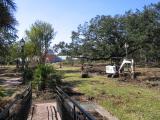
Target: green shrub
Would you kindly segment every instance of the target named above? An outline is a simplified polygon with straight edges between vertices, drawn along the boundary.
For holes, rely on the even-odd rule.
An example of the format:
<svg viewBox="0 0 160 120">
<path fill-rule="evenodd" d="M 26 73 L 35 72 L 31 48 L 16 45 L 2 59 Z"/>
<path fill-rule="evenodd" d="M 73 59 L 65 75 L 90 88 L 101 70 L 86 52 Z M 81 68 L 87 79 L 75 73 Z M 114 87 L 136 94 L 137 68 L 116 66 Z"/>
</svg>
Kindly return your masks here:
<svg viewBox="0 0 160 120">
<path fill-rule="evenodd" d="M 24 72 L 25 72 L 25 78 L 28 82 L 29 81 L 33 79 L 33 69 L 29 68 L 26 68 Z"/>
<path fill-rule="evenodd" d="M 4 91 L 0 86 L 0 97 L 4 97 L 5 95 Z"/>
<path fill-rule="evenodd" d="M 0 88 L 0 99 L 2 97 L 9 96 L 13 94 L 13 90 L 6 90 L 5 88 L 1 87 Z"/>
<path fill-rule="evenodd" d="M 39 65 L 35 70 L 34 74 L 33 87 L 37 87 L 37 89 L 41 91 L 41 90 L 45 90 L 46 88 L 47 87 L 53 89 L 54 89 L 56 85 L 61 83 L 61 80 L 63 76 L 62 73 L 59 72 L 54 69 L 53 66 L 49 65 Z"/>
</svg>

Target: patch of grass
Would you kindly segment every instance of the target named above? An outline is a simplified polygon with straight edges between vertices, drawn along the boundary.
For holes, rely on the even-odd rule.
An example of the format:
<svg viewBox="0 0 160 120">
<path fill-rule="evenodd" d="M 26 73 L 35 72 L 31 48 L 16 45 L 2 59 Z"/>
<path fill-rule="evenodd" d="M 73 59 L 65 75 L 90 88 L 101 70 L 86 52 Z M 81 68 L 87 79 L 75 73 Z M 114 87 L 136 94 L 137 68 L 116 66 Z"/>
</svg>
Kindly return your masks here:
<svg viewBox="0 0 160 120">
<path fill-rule="evenodd" d="M 13 89 L 5 89 L 1 87 L 0 88 L 0 97 L 12 96 L 11 95 L 16 91 Z"/>
<path fill-rule="evenodd" d="M 64 67 L 57 69 L 59 70 L 63 70 L 64 71 L 69 70 L 72 71 L 70 70 L 76 71 L 80 71 L 80 67 L 70 67 L 64 66 Z"/>
<path fill-rule="evenodd" d="M 65 76 L 65 81 L 66 81 L 79 89 L 80 92 L 85 93 L 86 96 L 93 97 L 95 101 L 96 101 L 114 115 L 118 117 L 121 120 L 159 120 L 160 118 L 160 96 L 159 91 L 154 90 L 149 88 L 131 84 L 117 81 L 114 79 L 110 79 L 104 76 L 93 76 L 90 78 L 81 78 L 80 73 L 66 73 Z M 69 70 L 69 67 L 65 68 L 65 69 Z"/>
</svg>

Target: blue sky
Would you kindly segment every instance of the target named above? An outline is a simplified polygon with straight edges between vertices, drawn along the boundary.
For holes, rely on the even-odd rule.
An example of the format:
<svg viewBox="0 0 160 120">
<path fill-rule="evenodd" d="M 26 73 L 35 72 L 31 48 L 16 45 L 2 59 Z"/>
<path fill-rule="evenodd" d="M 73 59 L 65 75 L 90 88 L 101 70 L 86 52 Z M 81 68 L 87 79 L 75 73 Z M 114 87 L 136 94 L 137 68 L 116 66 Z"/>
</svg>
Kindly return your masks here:
<svg viewBox="0 0 160 120">
<path fill-rule="evenodd" d="M 69 42 L 71 41 L 70 36 L 71 38 L 71 31 L 76 30 L 78 25 L 82 24 L 86 21 L 90 21 L 89 20 L 97 15 L 109 15 L 122 14 L 126 11 L 131 9 L 133 10 L 138 9 L 142 10 L 142 9 L 144 5 L 148 5 L 151 3 L 156 3 L 160 0 L 15 0 L 17 7 L 16 17 L 19 23 L 18 27 L 17 25 L 19 39 L 25 36 L 24 32 L 25 30 L 30 28 L 31 24 L 32 24 L 37 20 L 41 20 L 49 23 L 52 24 L 57 34 L 52 44 L 58 43 L 61 41 Z"/>
</svg>

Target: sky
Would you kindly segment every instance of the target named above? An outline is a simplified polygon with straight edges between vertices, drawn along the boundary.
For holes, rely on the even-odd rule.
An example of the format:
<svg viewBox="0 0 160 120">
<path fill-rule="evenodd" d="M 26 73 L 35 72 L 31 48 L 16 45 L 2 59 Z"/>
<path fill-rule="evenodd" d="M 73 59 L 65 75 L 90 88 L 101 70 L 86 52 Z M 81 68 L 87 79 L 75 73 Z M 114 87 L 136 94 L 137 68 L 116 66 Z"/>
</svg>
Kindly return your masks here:
<svg viewBox="0 0 160 120">
<path fill-rule="evenodd" d="M 52 41 L 52 45 L 55 44 L 59 43 L 60 41 L 64 41 L 68 43 L 71 42 L 71 33 L 73 30 L 77 30 L 78 25 L 90 20 L 90 19 L 95 17 L 97 15 L 110 15 L 123 14 L 126 12 L 125 11 L 138 9 L 142 10 L 145 5 L 148 5 L 152 3 L 156 3 L 160 1 L 158 0 L 15 0 L 15 2 L 17 6 L 17 12 L 16 10 L 15 16 L 19 24 L 17 25 L 19 39 L 20 39 L 25 36 L 25 30 L 29 30 L 29 29 L 33 23 L 37 20 L 41 20 L 46 22 L 52 24 L 53 27 L 56 33 L 57 33 L 54 40 Z"/>
</svg>

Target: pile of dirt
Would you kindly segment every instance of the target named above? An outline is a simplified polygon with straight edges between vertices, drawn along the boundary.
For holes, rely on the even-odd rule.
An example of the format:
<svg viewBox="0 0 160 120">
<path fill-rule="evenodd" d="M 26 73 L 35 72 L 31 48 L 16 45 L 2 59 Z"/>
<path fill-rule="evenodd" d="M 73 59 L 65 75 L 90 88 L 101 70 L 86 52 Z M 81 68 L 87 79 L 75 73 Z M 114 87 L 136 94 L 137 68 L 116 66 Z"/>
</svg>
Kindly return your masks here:
<svg viewBox="0 0 160 120">
<path fill-rule="evenodd" d="M 98 64 L 92 65 L 94 64 L 88 64 L 87 66 L 87 63 L 84 67 L 85 70 L 90 73 L 94 73 L 102 75 L 106 74 L 105 73 L 105 68 L 106 64 Z"/>
<path fill-rule="evenodd" d="M 137 76 L 137 80 L 138 80 L 145 84 L 149 87 L 160 87 L 160 68 L 135 68 L 137 69 L 135 70 L 141 74 Z"/>
</svg>

